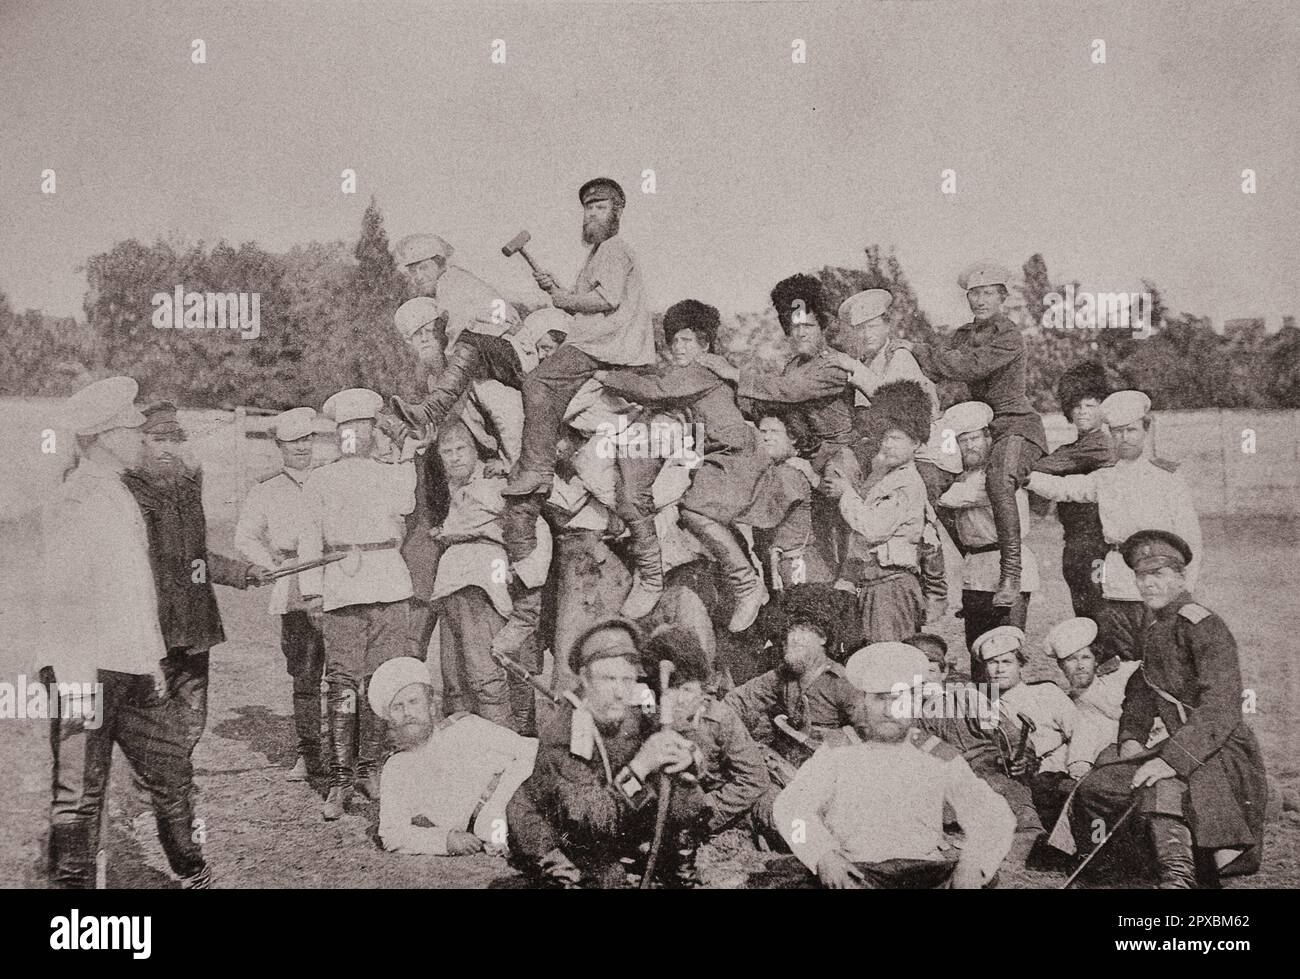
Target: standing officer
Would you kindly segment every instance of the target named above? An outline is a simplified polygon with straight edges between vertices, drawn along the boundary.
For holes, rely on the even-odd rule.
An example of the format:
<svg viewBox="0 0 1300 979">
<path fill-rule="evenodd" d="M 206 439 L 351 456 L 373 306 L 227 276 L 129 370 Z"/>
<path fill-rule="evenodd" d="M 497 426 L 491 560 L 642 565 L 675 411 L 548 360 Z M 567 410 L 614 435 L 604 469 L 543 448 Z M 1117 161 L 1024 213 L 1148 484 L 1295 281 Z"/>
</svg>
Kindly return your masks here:
<svg viewBox="0 0 1300 979">
<path fill-rule="evenodd" d="M 967 382 L 971 399 L 987 403 L 993 408 L 992 443 L 987 466 L 987 491 L 1000 551 L 1000 578 L 991 603 L 996 608 L 1012 608 L 1021 598 L 1022 525 L 1016 490 L 1024 484 L 1035 462 L 1048 450 L 1044 427 L 1026 394 L 1027 352 L 1018 327 L 1001 311 L 1008 294 L 1009 272 L 993 263 L 979 263 L 965 270 L 958 278 L 973 314 L 973 320 L 934 346 L 916 344 L 912 351 L 928 376 Z"/>
<path fill-rule="evenodd" d="M 340 819 L 355 788 L 374 801 L 379 795 L 377 772 L 384 735 L 378 718 L 361 699 L 364 685 L 380 664 L 394 657 L 409 654 L 410 574 L 399 550 L 405 529 L 405 517 L 414 507 L 415 474 L 412 462 L 384 463 L 374 459 L 376 421 L 383 403 L 378 393 L 354 387 L 334 394 L 324 404 L 322 412 L 336 423 L 342 458 L 311 472 L 305 484 L 302 502 L 306 524 L 298 549 L 302 561 L 342 552 L 347 556 L 324 567 L 303 572 L 300 585 L 304 598 L 321 597 L 329 719 L 333 745 L 329 795 L 321 813 L 326 820 Z"/>
<path fill-rule="evenodd" d="M 1099 661 L 1118 655 L 1126 659 L 1136 658 L 1144 607 L 1132 572 L 1120 557 L 1120 544 L 1140 529 L 1157 529 L 1174 533 L 1187 542 L 1194 555 L 1199 551 L 1202 534 L 1186 483 L 1175 471 L 1177 465 L 1149 456 L 1149 432 L 1152 421 L 1150 397 L 1140 391 L 1121 391 L 1110 395 L 1101 403 L 1101 412 L 1118 452 L 1117 464 L 1085 475 L 1055 476 L 1037 472 L 1030 476 L 1029 490 L 1057 502 L 1096 503 L 1108 551 L 1102 571 L 1102 602 L 1094 616 L 1098 626 Z M 1188 587 L 1194 589 L 1199 569 L 1199 557 L 1193 557 L 1187 569 Z"/>
<path fill-rule="evenodd" d="M 274 421 L 275 440 L 283 461 L 281 469 L 251 487 L 240 512 L 235 531 L 235 545 L 243 555 L 258 565 L 273 567 L 297 561 L 299 540 L 303 532 L 303 489 L 310 471 L 313 454 L 313 425 L 316 413 L 311 407 L 300 407 L 281 413 Z M 280 617 L 281 648 L 292 683 L 292 703 L 299 756 L 287 777 L 294 782 L 324 774 L 320 752 L 320 684 L 324 659 L 324 639 L 301 593 L 297 574 L 276 580 L 270 596 L 269 613 Z"/>
<path fill-rule="evenodd" d="M 1138 812 L 1146 817 L 1162 888 L 1193 888 L 1202 879 L 1256 873 L 1262 852 L 1267 786 L 1263 760 L 1256 738 L 1243 718 L 1241 674 L 1235 639 L 1220 617 L 1194 601 L 1188 591 L 1187 569 L 1194 555 L 1186 540 L 1165 530 L 1141 530 L 1122 543 L 1123 558 L 1134 574 L 1144 608 L 1137 653 L 1141 665 L 1128 681 L 1119 728 L 1119 763 L 1105 764 L 1102 758 L 1080 784 L 1075 802 L 1074 839 L 1087 839 L 1092 820 L 1100 817 L 1109 827 L 1136 796 Z M 1157 718 L 1169 736 L 1147 748 Z M 1195 850 L 1210 858 L 1198 863 Z"/>
<path fill-rule="evenodd" d="M 1000 580 L 999 563 L 992 558 L 1000 549 L 994 509 L 986 488 L 992 440 L 989 427 L 994 418 L 992 410 L 983 402 L 967 401 L 950 407 L 939 423 L 955 435 L 962 455 L 964 471 L 940 497 L 938 511 L 944 518 L 954 543 L 964 558 L 962 610 L 967 648 L 972 651 L 972 675 L 981 680 L 981 663 L 973 651 L 974 640 L 996 626 L 1006 624 L 1025 629 L 1030 595 L 1039 586 L 1036 558 L 1027 545 L 1020 548 L 1023 567 L 1017 599 L 1010 608 L 998 607 L 994 599 Z M 1023 531 L 1029 528 L 1028 494 L 1022 490 L 1015 493 Z"/>
<path fill-rule="evenodd" d="M 1086 474 L 1115 463 L 1115 453 L 1110 437 L 1103 427 L 1100 405 L 1107 395 L 1104 367 L 1094 362 L 1082 362 L 1065 372 L 1058 383 L 1057 396 L 1061 410 L 1077 429 L 1077 440 L 1059 447 L 1035 463 L 1033 471 L 1056 475 Z M 1057 515 L 1063 529 L 1062 574 L 1070 591 L 1074 613 L 1080 617 L 1089 617 L 1095 614 L 1102 601 L 1101 572 L 1108 551 L 1096 503 L 1058 502 Z"/>
<path fill-rule="evenodd" d="M 192 830 L 192 766 L 176 702 L 166 698 L 161 661 L 166 654 L 143 514 L 122 481 L 122 472 L 142 462 L 144 416 L 133 404 L 139 385 L 129 377 L 112 377 L 94 383 L 71 396 L 65 408 L 66 427 L 75 434 L 79 459 L 42 514 L 46 608 L 41 630 L 45 651 L 42 679 L 47 683 L 86 685 L 79 695 L 64 686 L 51 706 L 51 745 L 53 760 L 50 851 L 51 878 L 56 887 L 88 888 L 94 886 L 94 867 L 114 745 L 119 746 L 150 794 L 161 844 L 172 869 L 186 888 L 209 887 L 210 874 Z"/>
</svg>

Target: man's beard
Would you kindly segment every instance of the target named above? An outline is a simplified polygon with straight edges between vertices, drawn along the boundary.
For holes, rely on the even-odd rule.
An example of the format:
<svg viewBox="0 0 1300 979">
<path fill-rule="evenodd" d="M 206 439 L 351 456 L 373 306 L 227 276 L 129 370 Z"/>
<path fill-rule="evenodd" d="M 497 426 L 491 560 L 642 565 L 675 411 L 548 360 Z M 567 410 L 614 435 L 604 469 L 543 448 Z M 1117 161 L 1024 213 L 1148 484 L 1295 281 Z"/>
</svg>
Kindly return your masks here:
<svg viewBox="0 0 1300 979">
<path fill-rule="evenodd" d="M 910 725 L 902 720 L 887 719 L 881 722 L 879 726 L 872 726 L 869 722 L 859 721 L 854 724 L 854 730 L 864 742 L 887 744 L 899 743 L 906 738 Z"/>
<path fill-rule="evenodd" d="M 608 218 L 603 219 L 597 218 L 590 221 L 584 220 L 582 234 L 583 243 L 589 245 L 595 245 L 616 235 L 619 229 L 619 216 L 617 212 L 611 212 Z"/>
<path fill-rule="evenodd" d="M 421 722 L 410 722 L 405 724 L 393 727 L 392 733 L 395 742 L 400 750 L 409 750 L 420 746 L 428 740 L 433 730 L 433 724 Z"/>
</svg>

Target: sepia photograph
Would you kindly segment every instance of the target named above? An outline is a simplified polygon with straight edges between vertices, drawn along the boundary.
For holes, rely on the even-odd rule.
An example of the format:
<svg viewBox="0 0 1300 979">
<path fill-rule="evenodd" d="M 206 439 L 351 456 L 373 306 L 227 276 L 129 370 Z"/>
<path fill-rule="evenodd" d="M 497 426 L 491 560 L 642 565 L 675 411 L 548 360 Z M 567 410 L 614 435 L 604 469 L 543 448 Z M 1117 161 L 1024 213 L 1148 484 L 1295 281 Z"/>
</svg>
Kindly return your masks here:
<svg viewBox="0 0 1300 979">
<path fill-rule="evenodd" d="M 185 920 L 188 889 L 320 891 L 296 912 L 320 920 L 328 891 L 972 889 L 1074 893 L 1023 904 L 1039 916 L 1086 899 L 1097 948 L 1251 949 L 1246 892 L 1300 888 L 1300 192 L 1300 7 L 1286 1 L 639 2 L 7 0 L 0 11 L 0 715 L 0 888 L 78 892 L 34 939 L 50 949 L 150 952 L 139 928 L 112 932 L 105 890 Z M 1218 893 L 1193 905 L 1148 893 L 1174 889 Z"/>
</svg>

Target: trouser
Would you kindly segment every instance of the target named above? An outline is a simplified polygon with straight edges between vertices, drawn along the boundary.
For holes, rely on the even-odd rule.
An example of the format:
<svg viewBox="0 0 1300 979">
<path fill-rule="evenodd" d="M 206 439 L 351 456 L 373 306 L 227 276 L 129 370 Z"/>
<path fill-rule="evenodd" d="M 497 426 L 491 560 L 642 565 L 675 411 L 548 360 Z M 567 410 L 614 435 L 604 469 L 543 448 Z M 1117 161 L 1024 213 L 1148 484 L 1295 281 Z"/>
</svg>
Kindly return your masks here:
<svg viewBox="0 0 1300 979">
<path fill-rule="evenodd" d="M 514 729 L 509 685 L 505 671 L 490 655 L 494 638 L 505 623 L 505 618 L 499 613 L 481 588 L 469 586 L 438 599 L 441 664 L 445 713 L 468 710 L 504 727 Z"/>
<path fill-rule="evenodd" d="M 937 889 L 947 885 L 956 867 L 956 861 L 933 859 L 895 858 L 877 862 L 855 862 L 854 865 L 864 879 L 853 886 L 857 889 Z M 819 886 L 818 878 L 801 863 L 788 859 L 773 872 L 761 875 L 767 885 L 784 889 L 811 889 Z"/>
<path fill-rule="evenodd" d="M 517 389 L 521 388 L 525 375 L 517 353 L 506 339 L 463 330 L 457 339 L 447 359 L 447 365 L 437 378 L 432 380 L 424 404 L 432 411 L 435 423 L 440 423 L 460 397 L 476 380 L 493 379 Z"/>
<path fill-rule="evenodd" d="M 414 651 L 412 655 L 423 662 L 427 661 L 429 644 L 438 625 L 438 616 L 437 611 L 430 602 L 421 599 L 411 598 L 411 641 Z"/>
<path fill-rule="evenodd" d="M 321 630 L 315 625 L 305 610 L 285 612 L 281 617 L 281 648 L 286 660 L 286 669 L 292 680 L 292 702 L 298 755 L 304 759 L 310 770 L 315 771 L 321 765 L 320 744 L 320 684 L 324 666 L 324 641 Z"/>
<path fill-rule="evenodd" d="M 100 844 L 100 822 L 109 782 L 113 747 L 118 745 L 149 793 L 162 848 L 175 875 L 191 878 L 205 867 L 200 845 L 195 841 L 190 793 L 192 770 L 183 722 L 176 701 L 156 695 L 152 676 L 100 670 L 96 678 L 100 686 L 93 729 L 81 719 L 63 718 L 58 696 L 52 698 L 50 740 L 53 761 L 52 782 L 50 873 L 55 887 L 89 888 L 94 886 L 95 856 Z M 41 671 L 44 683 L 56 679 L 49 668 Z"/>
<path fill-rule="evenodd" d="M 861 627 L 860 643 L 872 643 L 890 641 L 901 641 L 920 631 L 925 615 L 921 584 L 917 574 L 910 571 L 899 572 L 869 583 L 859 588 L 858 605 Z"/>
<path fill-rule="evenodd" d="M 1066 772 L 1039 772 L 1030 778 L 1030 786 L 1034 807 L 1041 819 L 1042 825 L 1046 827 L 1054 826 L 1062 810 L 1071 791 L 1075 786 L 1075 781 Z"/>
<path fill-rule="evenodd" d="M 322 631 L 325 651 L 325 679 L 327 684 L 332 746 L 330 787 L 350 787 L 356 777 L 369 778 L 380 764 L 384 738 L 382 724 L 371 709 L 364 694 L 370 677 L 381 664 L 394 657 L 410 655 L 409 601 L 401 600 L 396 602 L 355 604 L 324 612 Z"/>
<path fill-rule="evenodd" d="M 1125 660 L 1140 660 L 1139 638 L 1145 611 L 1144 602 L 1103 599 L 1097 609 L 1095 617 L 1098 627 L 1096 642 L 1096 658 L 1099 663 L 1115 656 Z"/>
<path fill-rule="evenodd" d="M 1012 607 L 997 607 L 992 604 L 993 592 L 968 590 L 962 590 L 962 614 L 966 644 L 969 652 L 977 638 L 998 625 L 1013 625 L 1025 631 L 1027 620 L 1027 614 L 1031 592 L 1021 592 Z M 978 662 L 972 657 L 970 665 L 971 678 L 979 683 L 986 679 L 982 662 Z"/>
<path fill-rule="evenodd" d="M 600 532 L 592 530 L 564 530 L 556 535 L 557 553 L 555 591 L 556 611 L 552 648 L 556 671 L 555 684 L 557 688 L 575 673 L 570 662 L 573 643 L 583 631 L 600 620 L 618 616 L 621 604 L 628 591 L 630 577 L 625 566 L 602 539 Z"/>
<path fill-rule="evenodd" d="M 1070 828 L 1082 854 L 1086 854 L 1114 831 L 1121 815 L 1136 798 L 1136 812 L 1122 829 L 1122 837 L 1107 845 L 1107 849 L 1119 852 L 1121 848 L 1150 862 L 1153 855 L 1149 838 L 1141 823 L 1167 819 L 1186 825 L 1187 783 L 1175 776 L 1135 790 L 1132 786 L 1132 778 L 1145 759 L 1100 765 L 1111 757 L 1104 753 L 1098 759 L 1099 763 L 1080 782 L 1071 807 Z M 1099 855 L 1098 861 L 1108 859 Z"/>
<path fill-rule="evenodd" d="M 606 365 L 566 343 L 526 376 L 522 385 L 523 404 L 525 420 L 521 453 L 517 468 L 518 473 L 549 477 L 553 475 L 559 428 L 569 401 L 594 372 Z"/>
<path fill-rule="evenodd" d="M 179 730 L 188 754 L 192 754 L 206 727 L 210 665 L 210 650 L 192 650 L 188 647 L 172 647 L 161 662 L 168 698 L 176 704 Z"/>
<path fill-rule="evenodd" d="M 1021 570 L 1021 553 L 1022 533 L 1016 496 L 1018 489 L 1025 484 L 1034 465 L 1043 454 L 1038 446 L 1019 435 L 1007 435 L 994 442 L 990 452 L 986 473 L 986 486 L 1001 552 L 1001 575 L 1003 579 L 1019 577 Z"/>
<path fill-rule="evenodd" d="M 1087 539 L 1079 540 L 1066 539 L 1062 554 L 1062 574 L 1070 593 L 1073 610 L 1077 617 L 1096 618 L 1103 601 L 1100 570 L 1109 548 L 1105 542 Z"/>
</svg>

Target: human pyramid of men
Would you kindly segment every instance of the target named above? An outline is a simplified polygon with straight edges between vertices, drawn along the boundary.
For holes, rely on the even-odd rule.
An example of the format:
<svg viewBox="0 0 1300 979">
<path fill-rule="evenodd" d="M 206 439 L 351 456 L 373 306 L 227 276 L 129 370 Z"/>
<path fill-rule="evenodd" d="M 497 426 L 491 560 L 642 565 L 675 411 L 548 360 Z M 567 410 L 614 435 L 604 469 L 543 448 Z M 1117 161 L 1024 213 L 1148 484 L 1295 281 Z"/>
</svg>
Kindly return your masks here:
<svg viewBox="0 0 1300 979">
<path fill-rule="evenodd" d="M 328 779 L 323 819 L 341 819 L 359 794 L 378 802 L 381 845 L 397 853 L 504 855 L 535 882 L 559 887 L 698 886 L 700 845 L 735 826 L 772 852 L 769 886 L 990 887 L 1006 862 L 1065 874 L 1111 841 L 1151 860 L 1161 888 L 1206 886 L 1259 868 L 1266 787 L 1261 751 L 1242 715 L 1238 650 L 1224 620 L 1192 598 L 1203 547 L 1184 480 L 1149 452 L 1150 399 L 1140 391 L 1108 391 L 1100 365 L 1080 363 L 1060 378 L 1058 397 L 1079 438 L 1052 452 L 1026 393 L 1026 345 L 1004 310 L 1008 273 L 984 262 L 960 275 L 974 319 L 931 346 L 890 336 L 888 291 L 871 288 L 828 310 L 817 279 L 799 274 L 775 284 L 770 297 L 795 354 L 778 374 L 734 367 L 718 354 L 719 311 L 693 298 L 674 303 L 662 319 L 668 364 L 660 370 L 640 266 L 619 231 L 626 198 L 616 181 L 598 177 L 580 188 L 587 258 L 571 289 L 534 268 L 551 302 L 523 317 L 488 284 L 450 262 L 453 248 L 432 233 L 402 239 L 395 258 L 418 294 L 395 311 L 394 324 L 429 373 L 427 398 L 417 403 L 355 387 L 337 392 L 320 409 L 338 433 L 339 460 L 313 467 L 314 408 L 295 407 L 274 419 L 283 466 L 248 492 L 235 531 L 240 560 L 208 551 L 199 470 L 186 455 L 174 404 L 136 406 L 137 382 L 124 376 L 95 382 L 68 399 L 65 421 L 77 437 L 77 460 L 45 512 L 46 574 L 56 614 L 45 619 L 46 682 L 98 682 L 96 698 L 66 692 L 52 722 L 51 880 L 58 886 L 92 886 L 112 747 L 121 746 L 151 802 L 165 854 L 184 887 L 208 887 L 212 877 L 194 833 L 191 754 L 206 724 L 209 649 L 224 639 L 212 585 L 269 586 L 290 676 L 299 756 L 290 780 Z M 1026 544 L 1029 492 L 1057 502 L 1064 533 L 1062 568 L 1077 616 L 1053 625 L 1045 640 L 1069 684 L 1025 683 L 1027 610 L 1041 573 Z M 934 625 L 948 609 L 943 537 L 959 552 L 969 674 L 958 671 Z M 718 660 L 721 644 L 777 666 L 737 684 Z M 934 382 L 965 381 L 972 398 L 941 411 Z M 835 320 L 867 350 L 862 361 L 827 345 Z M 670 452 L 646 433 L 677 432 Z"/>
</svg>

